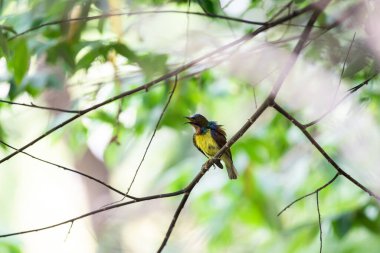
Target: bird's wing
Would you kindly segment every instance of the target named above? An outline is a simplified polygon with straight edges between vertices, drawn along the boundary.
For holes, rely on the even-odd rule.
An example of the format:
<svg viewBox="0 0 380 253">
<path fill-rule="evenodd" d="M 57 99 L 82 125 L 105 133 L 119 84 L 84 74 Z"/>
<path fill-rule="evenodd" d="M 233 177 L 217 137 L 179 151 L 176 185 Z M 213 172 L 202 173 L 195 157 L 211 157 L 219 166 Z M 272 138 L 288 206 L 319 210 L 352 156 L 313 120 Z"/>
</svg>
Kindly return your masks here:
<svg viewBox="0 0 380 253">
<path fill-rule="evenodd" d="M 197 145 L 195 139 L 195 135 L 193 135 L 193 143 L 196 148 L 204 155 L 208 158 L 208 157 Z"/>
<path fill-rule="evenodd" d="M 225 145 L 227 141 L 226 138 L 226 134 L 223 129 L 222 130 L 219 126 L 218 128 L 214 130 L 214 129 L 211 130 L 211 134 L 216 143 L 218 144 L 219 148 L 221 148 Z M 229 157 L 231 158 L 232 157 L 230 149 L 228 149 L 223 153 L 225 154 Z"/>
</svg>

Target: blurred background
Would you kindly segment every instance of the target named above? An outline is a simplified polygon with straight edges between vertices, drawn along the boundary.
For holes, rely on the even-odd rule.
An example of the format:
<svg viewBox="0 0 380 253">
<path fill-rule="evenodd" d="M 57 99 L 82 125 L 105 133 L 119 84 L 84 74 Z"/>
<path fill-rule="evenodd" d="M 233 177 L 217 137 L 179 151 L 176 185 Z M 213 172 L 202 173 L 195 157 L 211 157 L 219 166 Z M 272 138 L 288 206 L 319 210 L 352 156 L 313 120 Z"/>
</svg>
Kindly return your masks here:
<svg viewBox="0 0 380 253">
<path fill-rule="evenodd" d="M 264 100 L 284 67 L 311 14 L 304 14 L 203 60 L 178 75 L 178 83 L 174 90 L 174 78 L 170 78 L 150 88 L 105 105 L 71 122 L 25 150 L 36 159 L 21 153 L 0 164 L 0 235 L 42 227 L 64 221 L 120 200 L 121 196 L 98 183 L 64 169 L 69 168 L 92 176 L 124 192 L 128 189 L 171 92 L 174 92 L 129 194 L 139 197 L 175 191 L 185 188 L 199 171 L 206 159 L 192 144 L 193 129 L 186 122 L 185 116 L 200 113 L 224 126 L 229 138 L 236 133 Z M 116 95 L 142 85 L 255 30 L 259 25 L 221 18 L 225 16 L 251 21 L 263 22 L 285 16 L 312 3 L 308 0 L 287 1 L 273 0 L 196 0 L 154 0 L 132 1 L 110 0 L 55 1 L 39 0 L 0 0 L 0 119 L 1 159 L 26 144 L 74 115 L 76 110 L 83 110 Z M 279 216 L 281 210 L 295 199 L 315 190 L 334 177 L 336 171 L 309 142 L 300 131 L 272 109 L 268 109 L 231 149 L 239 176 L 237 181 L 228 180 L 226 171 L 212 168 L 194 188 L 163 252 L 318 252 L 320 247 L 318 215 L 315 194 L 300 201 Z M 378 158 L 380 151 L 380 90 L 377 77 L 379 57 L 380 34 L 378 29 L 380 5 L 377 1 L 354 1 L 331 1 L 315 24 L 309 40 L 278 94 L 277 102 L 303 123 L 308 123 L 333 110 L 309 131 L 334 160 L 348 173 L 375 193 L 380 194 L 380 172 Z M 86 252 L 155 252 L 159 247 L 182 197 L 178 196 L 133 204 L 98 214 L 70 223 L 47 230 L 0 239 L 0 253 Z M 380 252 L 380 216 L 378 202 L 342 176 L 319 194 L 323 245 L 323 252 Z M 53 111 L 7 103 L 6 101 L 66 109 L 74 112 Z M 368 83 L 335 107 L 336 102 L 349 94 L 348 90 L 368 79 Z M 333 23 L 339 24 L 333 29 L 327 29 Z"/>
</svg>

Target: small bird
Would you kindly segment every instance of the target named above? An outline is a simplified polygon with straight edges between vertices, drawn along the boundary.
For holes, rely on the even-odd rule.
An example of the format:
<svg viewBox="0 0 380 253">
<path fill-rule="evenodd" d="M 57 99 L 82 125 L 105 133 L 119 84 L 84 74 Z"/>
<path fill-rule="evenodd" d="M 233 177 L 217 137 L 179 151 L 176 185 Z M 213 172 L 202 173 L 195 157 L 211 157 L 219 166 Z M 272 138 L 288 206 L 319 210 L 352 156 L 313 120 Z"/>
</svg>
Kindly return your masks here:
<svg viewBox="0 0 380 253">
<path fill-rule="evenodd" d="M 201 152 L 207 157 L 210 158 L 214 156 L 226 143 L 226 134 L 221 125 L 219 125 L 214 121 L 208 121 L 203 115 L 199 114 L 194 115 L 189 117 L 185 117 L 190 121 L 186 123 L 191 124 L 194 128 L 195 132 L 193 136 L 193 142 L 195 146 Z M 230 149 L 228 148 L 221 157 L 221 161 L 222 160 L 226 166 L 229 178 L 232 179 L 237 179 L 237 171 L 233 163 L 232 159 L 232 155 Z M 223 166 L 219 159 L 215 164 L 222 170 Z"/>
</svg>

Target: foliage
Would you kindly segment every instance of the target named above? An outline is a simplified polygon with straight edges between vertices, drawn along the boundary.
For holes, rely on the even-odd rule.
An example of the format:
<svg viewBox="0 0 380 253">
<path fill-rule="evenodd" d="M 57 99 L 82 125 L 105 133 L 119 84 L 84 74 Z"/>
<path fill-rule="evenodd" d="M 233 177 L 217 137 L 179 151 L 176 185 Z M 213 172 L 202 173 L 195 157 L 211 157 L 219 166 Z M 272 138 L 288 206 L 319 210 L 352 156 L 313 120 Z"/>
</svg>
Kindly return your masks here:
<svg viewBox="0 0 380 253">
<path fill-rule="evenodd" d="M 9 90 L 2 99 L 16 101 L 31 97 L 43 102 L 43 95 L 50 90 L 68 90 L 72 100 L 71 108 L 85 109 L 99 102 L 161 76 L 210 49 L 210 45 L 202 45 L 201 49 L 183 58 L 176 51 L 181 41 L 170 41 L 173 50 L 152 47 L 149 36 L 135 29 L 136 23 L 153 26 L 155 21 L 144 23 L 142 16 L 121 16 L 52 24 L 23 34 L 22 32 L 45 23 L 70 18 L 79 7 L 79 18 L 116 12 L 110 9 L 109 1 L 57 1 L 31 0 L 27 1 L 3 1 L 1 7 L 0 56 L 7 69 L 0 77 L 3 85 L 9 85 Z M 297 129 L 282 116 L 271 112 L 240 139 L 231 149 L 240 174 L 239 182 L 231 182 L 226 179 L 225 171 L 213 170 L 204 180 L 211 180 L 216 188 L 204 187 L 186 206 L 198 225 L 208 231 L 208 240 L 204 250 L 211 252 L 247 252 L 254 248 L 258 252 L 317 252 L 319 240 L 317 213 L 313 197 L 297 204 L 281 217 L 277 217 L 278 210 L 294 199 L 317 188 L 332 177 L 332 169 L 321 157 L 319 153 L 303 152 L 307 142 Z M 222 66 L 200 65 L 179 75 L 179 84 L 158 129 L 168 132 L 176 138 L 175 146 L 163 150 L 173 150 L 171 155 L 147 154 L 157 159 L 163 159 L 162 171 L 157 176 L 157 184 L 165 184 L 165 190 L 177 190 L 186 186 L 205 160 L 191 145 L 190 127 L 183 124 L 187 115 L 200 111 L 223 124 L 231 137 L 255 109 L 254 100 L 262 101 L 267 94 L 266 80 L 261 85 L 224 70 Z M 118 167 L 144 138 L 150 135 L 173 86 L 174 78 L 170 78 L 151 88 L 100 108 L 63 128 L 63 134 L 69 135 L 68 144 L 77 156 L 89 145 L 89 138 L 100 128 L 108 129 L 112 133 L 104 146 L 103 158 L 111 172 L 124 169 Z M 338 181 L 322 191 L 320 200 L 323 223 L 326 252 L 379 252 L 380 245 L 376 237 L 380 231 L 380 206 L 361 192 L 341 196 L 340 191 L 354 188 Z M 315 38 L 305 49 L 304 58 L 338 74 L 345 68 L 342 78 L 351 88 L 376 73 L 378 60 L 364 41 L 365 35 L 358 33 L 354 42 L 350 29 L 338 28 Z M 212 15 L 230 15 L 225 1 L 195 0 L 189 5 L 187 1 L 144 0 L 133 2 L 134 10 L 151 10 L 155 8 L 197 11 Z M 355 99 L 380 123 L 380 93 L 375 78 Z M 244 31 L 253 29 L 251 25 L 207 17 L 197 17 L 196 21 L 205 27 L 204 32 L 229 31 L 243 35 Z M 284 6 L 288 1 L 252 1 L 236 17 L 250 18 L 255 10 L 268 19 Z M 291 35 L 299 35 L 302 28 L 295 26 L 280 26 L 263 35 L 265 41 L 275 42 L 274 38 L 286 38 Z M 325 147 L 338 162 L 342 160 L 338 143 L 328 143 Z M 0 138 L 12 141 L 12 132 L 3 120 L 0 124 Z M 22 252 L 17 245 L 0 241 L 0 252 Z M 318 19 L 317 26 L 323 27 L 331 23 L 331 17 L 326 14 Z M 311 0 L 294 1 L 288 11 L 308 5 Z M 294 40 L 278 43 L 280 49 L 294 48 Z M 107 81 L 97 81 L 103 69 L 108 69 Z M 338 2 L 328 8 L 335 10 L 343 8 Z M 292 21 L 304 25 L 306 18 L 302 17 Z M 13 106 L 1 104 L 1 110 L 12 110 Z M 324 130 L 318 125 L 313 128 L 313 134 Z M 157 34 L 171 33 L 164 27 Z M 306 118 L 302 112 L 297 111 L 296 117 Z M 354 46 L 347 57 L 347 51 L 352 42 Z M 180 14 L 192 20 L 196 18 L 187 14 Z M 117 17 L 119 28 L 111 22 Z M 182 35 L 191 33 L 182 27 Z M 294 159 L 294 152 L 299 152 L 298 159 Z M 55 115 L 57 121 L 61 120 L 60 115 Z M 124 4 L 118 6 L 124 12 Z M 369 247 L 372 251 L 360 250 Z M 328 202 L 339 199 L 339 203 Z M 287 164 L 289 158 L 294 164 Z"/>
</svg>

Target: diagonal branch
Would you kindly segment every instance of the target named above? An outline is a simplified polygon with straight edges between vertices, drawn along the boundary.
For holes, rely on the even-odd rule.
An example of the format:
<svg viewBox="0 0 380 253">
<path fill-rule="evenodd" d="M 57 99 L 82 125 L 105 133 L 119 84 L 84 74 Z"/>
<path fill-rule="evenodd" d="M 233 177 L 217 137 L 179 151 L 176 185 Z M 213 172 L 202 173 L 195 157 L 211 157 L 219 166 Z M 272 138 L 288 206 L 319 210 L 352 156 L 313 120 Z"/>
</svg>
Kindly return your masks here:
<svg viewBox="0 0 380 253">
<path fill-rule="evenodd" d="M 177 208 L 177 209 L 170 224 L 164 239 L 160 246 L 160 247 L 157 252 L 158 253 L 162 252 L 173 230 L 177 220 L 184 206 L 187 201 L 190 194 L 190 192 L 185 192 L 179 205 Z"/>
<path fill-rule="evenodd" d="M 280 106 L 276 103 L 272 105 L 274 109 L 275 109 L 286 118 L 293 124 L 298 128 L 301 130 L 301 131 L 311 143 L 321 154 L 327 161 L 327 162 L 331 164 L 337 172 L 346 178 L 358 187 L 370 195 L 378 200 L 380 200 L 380 196 L 376 194 L 366 187 L 359 182 L 343 170 L 326 152 L 319 144 L 311 135 L 307 130 L 305 126 L 303 125 Z"/>
<path fill-rule="evenodd" d="M 110 98 L 81 111 L 72 117 L 64 121 L 33 140 L 20 148 L 14 152 L 8 155 L 0 160 L 0 164 L 16 155 L 44 138 L 52 133 L 84 115 L 101 107 L 115 101 L 120 99 L 131 95 L 141 91 L 148 91 L 151 87 L 180 73 L 194 66 L 204 60 L 253 38 L 257 35 L 288 20 L 292 19 L 311 10 L 315 7 L 313 3 L 304 8 L 293 12 L 289 15 L 285 17 L 280 18 L 270 23 L 264 25 L 260 27 L 254 31 L 244 36 L 210 52 L 168 73 L 151 81 L 133 89 L 124 92 L 120 94 Z"/>
<path fill-rule="evenodd" d="M 65 221 L 48 226 L 40 228 L 2 235 L 0 237 L 5 237 L 34 232 L 48 229 L 69 223 L 73 223 L 74 221 L 112 209 L 135 203 L 154 199 L 171 197 L 185 194 L 174 216 L 160 250 L 164 248 L 169 238 L 182 209 L 186 202 L 188 197 L 195 186 L 215 162 L 221 157 L 223 153 L 235 143 L 265 111 L 270 106 L 275 104 L 274 100 L 279 90 L 287 75 L 293 65 L 310 33 L 313 22 L 309 21 L 294 51 L 295 55 L 291 61 L 291 66 L 285 66 L 283 71 L 275 84 L 273 91 L 256 111 L 241 128 L 218 152 L 215 156 L 202 165 L 202 169 L 195 177 L 186 188 L 175 192 L 155 195 L 138 198 L 124 203 L 121 203 L 98 209 Z M 18 150 L 10 155 L 0 160 L 0 163 L 5 161 L 37 142 L 51 133 L 83 115 L 104 105 L 142 90 L 147 89 L 161 81 L 169 78 L 191 67 L 197 63 L 217 53 L 247 40 L 255 36 L 259 33 L 305 12 L 314 9 L 314 12 L 310 20 L 316 20 L 316 17 L 321 11 L 330 1 L 328 0 L 323 0 L 319 2 L 323 8 L 315 10 L 316 5 L 310 5 L 302 10 L 296 11 L 291 14 L 272 23 L 261 27 L 254 32 L 245 36 L 222 47 L 181 67 L 153 81 L 129 91 L 125 92 L 82 111 L 73 117 L 67 120 Z"/>
<path fill-rule="evenodd" d="M 78 174 L 82 176 L 90 179 L 108 188 L 112 191 L 123 196 L 123 197 L 127 197 L 131 199 L 137 199 L 137 198 L 130 195 L 127 195 L 121 191 L 96 178 L 82 172 L 75 170 L 69 168 L 43 159 L 30 154 L 26 152 L 22 151 L 21 153 L 22 153 L 34 159 L 42 162 L 48 164 L 52 165 L 67 171 Z M 16 150 L 18 149 L 8 144 L 1 140 L 0 139 L 0 143 L 14 150 Z"/>
<path fill-rule="evenodd" d="M 156 124 L 153 132 L 146 148 L 139 164 L 136 170 L 133 178 L 125 194 L 126 197 L 128 194 L 134 182 L 139 171 L 144 160 L 152 142 L 156 133 L 160 123 L 170 103 L 177 86 L 178 78 L 177 74 L 175 77 L 174 84 L 174 85 L 167 101 L 163 108 L 158 120 Z"/>
<path fill-rule="evenodd" d="M 318 118 L 304 125 L 302 125 L 306 128 L 310 127 L 318 123 L 322 120 L 343 102 L 351 95 L 356 92 L 361 88 L 369 83 L 369 82 L 379 74 L 376 73 L 361 83 L 352 88 L 348 90 L 347 94 L 338 101 L 327 111 Z"/>
<path fill-rule="evenodd" d="M 169 193 L 153 195 L 139 198 L 126 202 L 117 204 L 102 208 L 83 214 L 79 216 L 75 217 L 69 219 L 58 223 L 43 227 L 28 230 L 11 233 L 5 234 L 0 235 L 0 238 L 2 238 L 14 236 L 24 234 L 41 231 L 45 230 L 64 225 L 65 224 L 71 223 L 89 216 L 104 212 L 113 209 L 118 208 L 124 206 L 130 205 L 135 203 L 142 202 L 155 199 L 167 198 L 176 196 L 181 195 L 184 193 L 184 189 L 179 191 Z"/>
<path fill-rule="evenodd" d="M 198 182 L 213 164 L 222 156 L 225 151 L 229 148 L 239 139 L 243 136 L 243 135 L 252 125 L 265 111 L 268 107 L 272 105 L 282 85 L 290 71 L 294 65 L 300 53 L 310 34 L 313 25 L 317 18 L 331 0 L 322 0 L 316 4 L 312 15 L 298 42 L 293 51 L 293 55 L 290 56 L 287 64 L 285 64 L 271 92 L 260 106 L 255 112 L 241 128 L 226 143 L 219 151 L 202 166 L 201 174 L 192 181 L 194 182 Z M 163 241 L 158 250 L 158 252 L 162 252 L 169 238 L 181 212 L 192 190 L 196 183 L 191 187 L 187 187 L 185 191 L 188 194 L 184 196 L 177 209 Z"/>
<path fill-rule="evenodd" d="M 274 100 L 277 95 L 282 84 L 290 71 L 293 67 L 297 59 L 299 54 L 303 48 L 307 41 L 314 24 L 321 13 L 332 0 L 322 0 L 317 3 L 313 5 L 315 9 L 300 37 L 300 38 L 293 51 L 294 56 L 293 57 L 289 57 L 289 59 L 280 75 L 271 92 L 269 99 L 274 101 Z"/>
<path fill-rule="evenodd" d="M 201 16 L 220 19 L 242 23 L 254 25 L 268 25 L 273 18 L 267 22 L 261 22 L 249 20 L 233 17 L 215 14 L 211 13 L 197 12 L 191 11 L 169 10 L 153 10 L 149 11 L 141 11 L 129 12 L 113 13 L 109 13 L 98 15 L 81 17 L 56 20 L 48 22 L 35 26 L 23 31 L 24 32 L 17 33 L 8 39 L 10 41 L 29 33 L 48 26 L 58 25 L 66 23 L 81 21 L 86 21 L 86 22 L 94 20 L 105 19 L 110 17 L 123 16 L 131 16 L 151 14 L 180 14 Z M 294 24 L 285 24 L 292 26 L 298 26 L 302 27 L 302 25 Z"/>
</svg>

